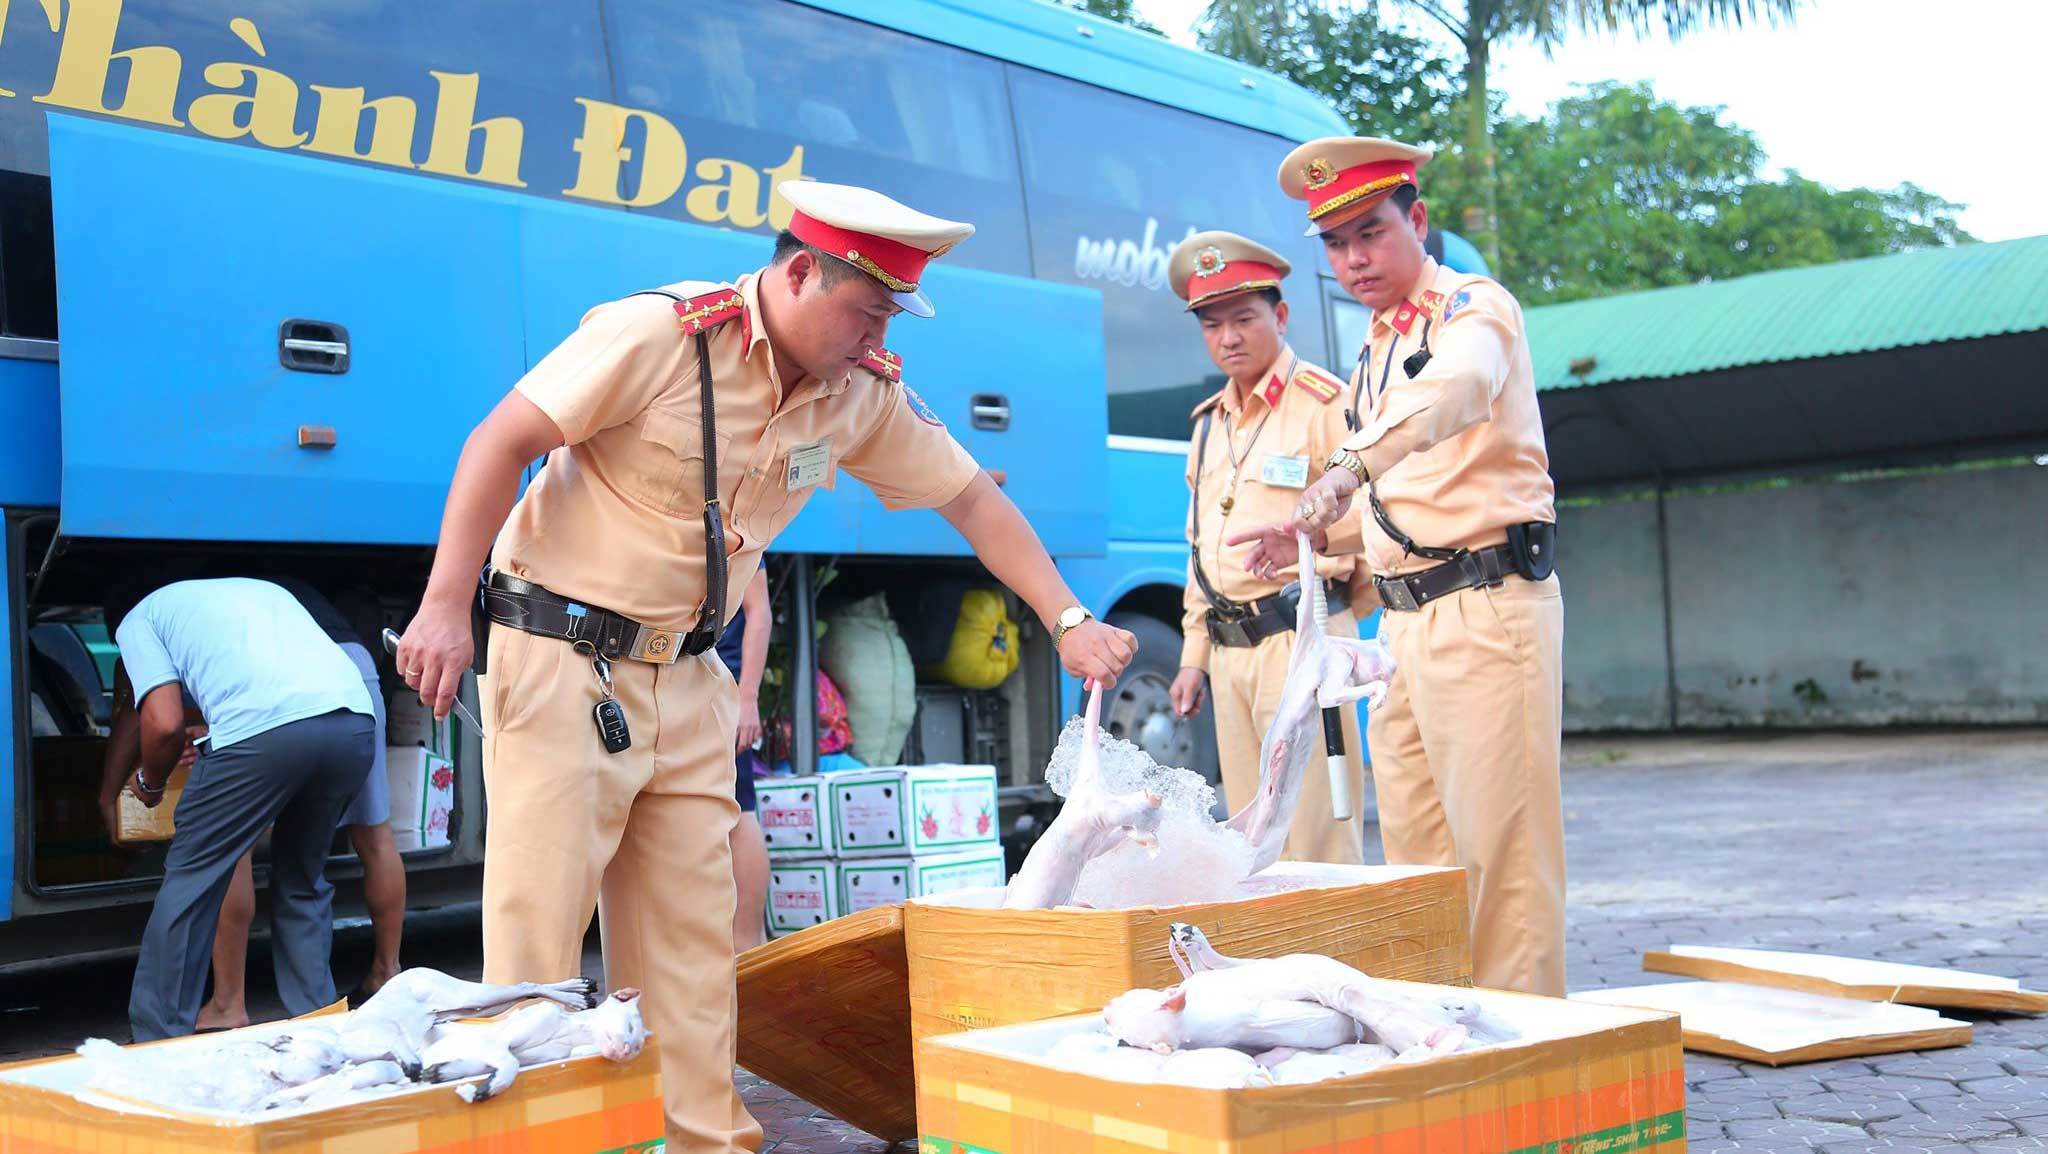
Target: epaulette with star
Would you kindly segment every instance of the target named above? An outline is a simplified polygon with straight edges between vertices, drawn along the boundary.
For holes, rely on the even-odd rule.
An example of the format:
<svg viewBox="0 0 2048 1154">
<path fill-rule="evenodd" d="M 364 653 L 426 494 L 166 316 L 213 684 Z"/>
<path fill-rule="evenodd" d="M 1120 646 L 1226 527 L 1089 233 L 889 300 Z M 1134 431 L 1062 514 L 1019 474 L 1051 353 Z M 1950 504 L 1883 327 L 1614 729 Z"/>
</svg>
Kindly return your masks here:
<svg viewBox="0 0 2048 1154">
<path fill-rule="evenodd" d="M 1320 403 L 1329 404 L 1340 396 L 1344 387 L 1343 382 L 1323 370 L 1312 365 L 1300 364 L 1294 373 L 1291 383 L 1313 395 Z"/>
<path fill-rule="evenodd" d="M 870 348 L 859 361 L 861 367 L 892 383 L 900 383 L 902 378 L 902 359 L 899 355 L 885 348 Z"/>
<path fill-rule="evenodd" d="M 745 315 L 744 297 L 737 289 L 729 286 L 721 286 L 715 290 L 676 302 L 673 307 L 684 333 L 695 334 L 709 330 L 727 321 Z"/>
</svg>

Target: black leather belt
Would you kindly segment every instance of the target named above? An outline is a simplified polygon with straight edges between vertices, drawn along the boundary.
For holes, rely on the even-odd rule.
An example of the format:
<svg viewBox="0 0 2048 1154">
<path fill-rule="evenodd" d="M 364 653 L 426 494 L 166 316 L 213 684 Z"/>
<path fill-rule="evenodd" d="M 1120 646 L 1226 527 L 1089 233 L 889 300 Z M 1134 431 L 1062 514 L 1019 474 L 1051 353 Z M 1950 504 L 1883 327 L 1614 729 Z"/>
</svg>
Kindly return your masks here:
<svg viewBox="0 0 2048 1154">
<path fill-rule="evenodd" d="M 1254 647 L 1267 638 L 1291 631 L 1296 627 L 1298 603 L 1281 593 L 1258 600 L 1233 604 L 1233 612 L 1211 608 L 1204 617 L 1208 635 L 1213 645 L 1237 648 Z M 1327 603 L 1337 603 L 1343 594 L 1337 583 L 1326 579 L 1323 584 Z"/>
<path fill-rule="evenodd" d="M 1397 577 L 1375 576 L 1373 580 L 1383 606 L 1390 611 L 1413 612 L 1432 601 L 1464 589 L 1479 586 L 1499 586 L 1510 576 L 1518 576 L 1512 553 L 1507 545 L 1501 544 L 1463 553 L 1449 561 L 1417 573 Z"/>
<path fill-rule="evenodd" d="M 538 585 L 491 568 L 485 571 L 481 594 L 484 611 L 492 621 L 533 634 L 591 646 L 595 653 L 609 660 L 628 659 L 657 664 L 673 664 L 684 651 L 684 634 L 650 627 L 618 613 L 560 596 Z"/>
</svg>

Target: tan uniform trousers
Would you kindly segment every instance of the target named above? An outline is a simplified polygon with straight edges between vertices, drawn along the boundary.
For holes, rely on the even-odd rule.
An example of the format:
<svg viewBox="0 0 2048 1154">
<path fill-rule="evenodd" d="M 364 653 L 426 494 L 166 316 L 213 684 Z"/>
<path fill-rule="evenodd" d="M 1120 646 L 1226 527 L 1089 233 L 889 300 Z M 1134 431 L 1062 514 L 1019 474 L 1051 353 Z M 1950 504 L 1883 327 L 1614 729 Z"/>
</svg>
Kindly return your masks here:
<svg viewBox="0 0 2048 1154">
<path fill-rule="evenodd" d="M 594 910 L 599 911 L 607 987 L 643 990 L 642 1009 L 660 1047 L 667 1144 L 672 1154 L 758 1150 L 763 1135 L 733 1088 L 736 1004 L 732 931 L 736 896 L 728 838 L 739 816 L 733 792 L 736 697 L 730 677 L 714 653 L 682 658 L 669 667 L 625 660 L 612 663 L 614 690 L 631 732 L 631 748 L 609 755 L 598 739 L 591 713 L 602 694 L 590 662 L 567 643 L 493 625 L 482 692 L 488 813 L 483 895 L 485 981 L 558 981 L 580 974 L 582 942 Z"/>
<path fill-rule="evenodd" d="M 1420 611 L 1383 613 L 1381 631 L 1399 665 L 1386 701 L 1369 716 L 1368 729 L 1382 840 L 1389 864 L 1456 865 L 1466 870 L 1471 906 L 1475 984 L 1552 996 L 1564 996 L 1565 866 L 1560 787 L 1563 610 L 1559 582 L 1554 575 L 1537 584 L 1510 577 L 1500 588 L 1468 588 L 1425 605 Z"/>
<path fill-rule="evenodd" d="M 1250 648 L 1217 646 L 1211 650 L 1209 674 L 1226 806 L 1234 813 L 1255 796 L 1260 780 L 1260 747 L 1277 714 L 1296 633 L 1292 631 L 1267 638 Z M 1363 748 L 1355 706 L 1343 710 L 1344 735 L 1350 763 L 1353 819 L 1342 822 L 1334 820 L 1328 772 L 1322 750 L 1320 719 L 1315 728 L 1315 749 L 1300 792 L 1284 855 L 1286 860 L 1354 864 L 1362 862 L 1362 824 L 1356 815 L 1364 797 Z M 1356 636 L 1355 619 L 1348 610 L 1334 607 L 1327 624 L 1330 634 Z"/>
</svg>

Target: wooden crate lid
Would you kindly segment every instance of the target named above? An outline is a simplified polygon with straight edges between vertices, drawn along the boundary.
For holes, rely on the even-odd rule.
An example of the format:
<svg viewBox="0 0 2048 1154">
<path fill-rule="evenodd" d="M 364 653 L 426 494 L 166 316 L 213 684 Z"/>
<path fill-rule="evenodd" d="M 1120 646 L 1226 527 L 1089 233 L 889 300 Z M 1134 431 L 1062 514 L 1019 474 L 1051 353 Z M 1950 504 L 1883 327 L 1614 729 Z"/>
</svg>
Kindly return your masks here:
<svg viewBox="0 0 2048 1154">
<path fill-rule="evenodd" d="M 1684 1048 L 1775 1066 L 1969 1044 L 1972 1036 L 1970 1024 L 1946 1018 L 1934 1010 L 1913 1006 L 1865 1001 L 1748 984 L 1697 981 L 1586 991 L 1570 995 L 1574 1001 L 1662 1010 L 1680 1014 Z"/>
<path fill-rule="evenodd" d="M 747 951 L 738 960 L 738 1058 L 741 1066 L 881 1139 L 895 1143 L 917 1137 L 906 953 L 902 905 L 890 905 L 839 918 Z"/>
<path fill-rule="evenodd" d="M 1995 1012 L 2048 1013 L 2048 992 L 2026 991 L 2013 979 L 1982 973 L 1814 953 L 1673 944 L 1668 951 L 1645 952 L 1644 970 L 1716 981 L 1732 981 L 1854 999 Z"/>
</svg>

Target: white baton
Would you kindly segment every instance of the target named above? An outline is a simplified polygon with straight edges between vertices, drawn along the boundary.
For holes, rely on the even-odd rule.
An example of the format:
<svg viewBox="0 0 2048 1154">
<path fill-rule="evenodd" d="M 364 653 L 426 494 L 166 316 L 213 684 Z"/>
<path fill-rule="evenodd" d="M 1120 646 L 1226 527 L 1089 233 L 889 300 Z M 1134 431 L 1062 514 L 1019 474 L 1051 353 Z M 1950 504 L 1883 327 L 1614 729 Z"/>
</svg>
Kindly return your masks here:
<svg viewBox="0 0 2048 1154">
<path fill-rule="evenodd" d="M 1342 707 L 1322 709 L 1323 730 L 1333 818 L 1338 821 L 1349 821 L 1353 817 L 1349 783 L 1349 760 L 1342 727 Z M 1328 610 L 1322 582 L 1316 572 L 1313 553 L 1307 534 L 1297 533 L 1299 568 L 1306 592 L 1310 596 L 1314 626 L 1322 634 L 1327 635 Z"/>
</svg>

